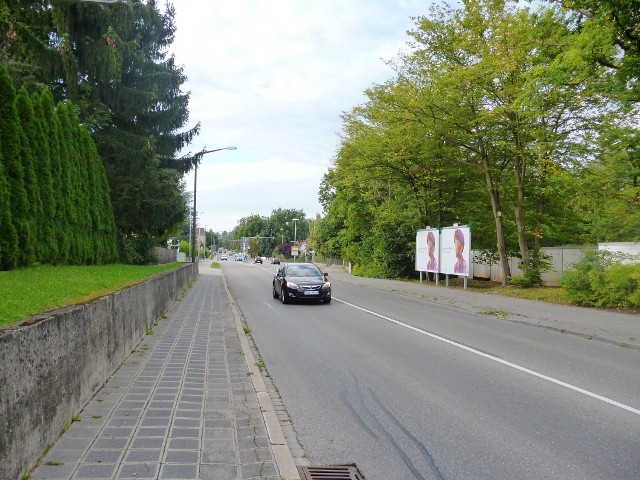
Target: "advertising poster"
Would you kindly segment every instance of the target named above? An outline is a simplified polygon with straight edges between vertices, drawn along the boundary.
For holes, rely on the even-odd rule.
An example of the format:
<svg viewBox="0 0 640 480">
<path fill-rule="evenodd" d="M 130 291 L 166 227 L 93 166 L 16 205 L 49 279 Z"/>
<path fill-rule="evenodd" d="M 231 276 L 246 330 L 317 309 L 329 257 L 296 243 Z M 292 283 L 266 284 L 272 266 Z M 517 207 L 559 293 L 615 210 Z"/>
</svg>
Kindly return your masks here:
<svg viewBox="0 0 640 480">
<path fill-rule="evenodd" d="M 440 260 L 440 234 L 438 229 L 432 229 L 427 231 L 427 253 L 426 272 L 439 272 Z"/>
<path fill-rule="evenodd" d="M 418 230 L 416 234 L 416 245 L 415 268 L 416 271 L 425 271 L 425 267 L 427 262 L 427 230 Z"/>
<path fill-rule="evenodd" d="M 470 252 L 470 228 L 467 226 L 458 226 L 456 227 L 447 227 L 442 229 L 440 241 L 440 259 L 441 263 L 440 268 L 441 273 L 463 276 L 469 276 Z"/>
<path fill-rule="evenodd" d="M 416 271 L 437 272 L 439 271 L 439 243 L 440 235 L 438 229 L 425 229 L 417 231 L 416 242 Z"/>
</svg>

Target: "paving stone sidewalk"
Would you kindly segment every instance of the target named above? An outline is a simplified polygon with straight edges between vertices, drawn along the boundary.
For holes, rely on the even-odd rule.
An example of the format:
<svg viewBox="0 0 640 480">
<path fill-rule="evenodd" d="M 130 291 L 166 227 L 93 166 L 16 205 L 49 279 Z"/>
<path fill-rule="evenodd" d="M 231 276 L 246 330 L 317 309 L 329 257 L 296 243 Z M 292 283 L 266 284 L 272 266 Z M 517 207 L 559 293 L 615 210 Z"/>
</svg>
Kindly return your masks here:
<svg viewBox="0 0 640 480">
<path fill-rule="evenodd" d="M 205 479 L 226 480 L 298 478 L 285 445 L 273 441 L 275 427 L 264 420 L 269 407 L 264 404 L 264 393 L 259 401 L 253 377 L 256 372 L 249 363 L 254 359 L 246 345 L 220 270 L 210 268 L 209 262 L 201 262 L 198 280 L 145 337 L 126 361 L 108 381 L 43 458 L 39 467 L 31 471 L 31 479 Z"/>
</svg>

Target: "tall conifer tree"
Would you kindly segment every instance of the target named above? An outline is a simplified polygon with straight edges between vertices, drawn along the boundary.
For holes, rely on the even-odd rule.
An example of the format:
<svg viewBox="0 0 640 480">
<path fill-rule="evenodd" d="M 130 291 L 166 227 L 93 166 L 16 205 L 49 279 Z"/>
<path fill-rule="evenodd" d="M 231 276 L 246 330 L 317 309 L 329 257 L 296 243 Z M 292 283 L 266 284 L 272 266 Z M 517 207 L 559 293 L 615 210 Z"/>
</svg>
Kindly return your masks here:
<svg viewBox="0 0 640 480">
<path fill-rule="evenodd" d="M 6 69 L 2 68 L 0 72 L 0 116 L 3 122 L 0 132 L 0 147 L 2 151 L 5 177 L 9 186 L 12 221 L 17 232 L 20 249 L 18 265 L 28 265 L 30 256 L 28 248 L 31 244 L 31 233 L 28 218 L 29 205 L 24 180 L 24 170 L 21 159 L 20 150 L 20 126 L 15 103 L 16 93 L 13 83 Z"/>
<path fill-rule="evenodd" d="M 11 216 L 11 207 L 9 186 L 6 180 L 2 151 L 0 149 L 0 270 L 10 270 L 17 266 L 19 253 L 17 232 L 13 224 Z M 2 118 L 0 118 L 0 130 L 4 123 Z"/>
<path fill-rule="evenodd" d="M 55 210 L 55 202 L 53 188 L 52 171 L 49 144 L 49 126 L 45 120 L 41 94 L 35 92 L 32 96 L 32 103 L 34 110 L 33 149 L 34 167 L 38 184 L 38 189 L 41 202 L 41 212 L 37 218 L 38 228 L 38 241 L 41 246 L 40 250 L 41 256 L 40 261 L 46 263 L 54 263 L 57 259 L 57 246 L 54 222 Z"/>
<path fill-rule="evenodd" d="M 44 89 L 41 95 L 41 102 L 44 119 L 44 124 L 47 130 L 48 142 L 50 155 L 52 184 L 54 193 L 52 202 L 55 233 L 55 239 L 57 254 L 55 263 L 64 263 L 67 259 L 69 255 L 68 220 L 67 212 L 63 178 L 61 155 L 60 126 L 56 113 L 52 94 L 48 89 Z"/>
<path fill-rule="evenodd" d="M 24 171 L 24 180 L 28 203 L 27 219 L 32 237 L 33 243 L 24 246 L 25 250 L 26 264 L 30 264 L 36 261 L 42 261 L 42 255 L 40 238 L 43 233 L 39 228 L 42 224 L 38 220 L 42 215 L 42 204 L 39 191 L 39 185 L 34 166 L 34 150 L 36 146 L 37 137 L 36 132 L 35 115 L 29 94 L 23 87 L 17 94 L 16 105 L 20 122 L 21 142 L 21 158 Z"/>
</svg>

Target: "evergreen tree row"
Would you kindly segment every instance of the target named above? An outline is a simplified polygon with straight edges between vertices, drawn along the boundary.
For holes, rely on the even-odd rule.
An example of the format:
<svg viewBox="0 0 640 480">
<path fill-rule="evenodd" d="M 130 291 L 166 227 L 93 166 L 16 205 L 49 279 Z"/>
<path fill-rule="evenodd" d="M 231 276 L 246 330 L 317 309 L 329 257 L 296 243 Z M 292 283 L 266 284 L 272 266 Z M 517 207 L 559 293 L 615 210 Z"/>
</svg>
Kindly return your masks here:
<svg viewBox="0 0 640 480">
<path fill-rule="evenodd" d="M 188 217 L 188 196 L 182 177 L 200 161 L 201 154 L 180 154 L 199 132 L 199 122 L 187 129 L 189 94 L 180 90 L 187 80 L 182 68 L 175 60 L 169 49 L 175 37 L 174 8 L 170 3 L 153 0 L 130 0 L 111 5 L 74 1 L 46 2 L 18 0 L 0 0 L 0 64 L 5 65 L 17 89 L 26 88 L 29 93 L 40 92 L 45 85 L 49 88 L 56 103 L 71 101 L 80 121 L 88 127 L 106 172 L 118 237 L 119 260 L 124 263 L 154 263 L 151 246 L 166 245 L 166 241 Z"/>
<path fill-rule="evenodd" d="M 117 236 L 106 173 L 88 128 L 81 126 L 70 102 L 55 105 L 51 92 L 47 89 L 31 95 L 24 89 L 17 91 L 5 67 L 0 66 L 0 270 L 8 270 L 40 263 L 55 264 L 97 264 L 112 263 L 118 260 Z"/>
</svg>

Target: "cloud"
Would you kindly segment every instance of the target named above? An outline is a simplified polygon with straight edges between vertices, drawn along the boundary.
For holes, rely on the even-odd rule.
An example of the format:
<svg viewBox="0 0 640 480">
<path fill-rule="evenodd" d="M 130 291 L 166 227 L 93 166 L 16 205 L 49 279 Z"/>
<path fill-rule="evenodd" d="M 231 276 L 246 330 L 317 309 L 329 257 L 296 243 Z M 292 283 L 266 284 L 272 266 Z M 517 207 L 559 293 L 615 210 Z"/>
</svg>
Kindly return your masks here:
<svg viewBox="0 0 640 480">
<path fill-rule="evenodd" d="M 425 14 L 423 1 L 325 0 L 321 2 L 242 0 L 212 2 L 208 0 L 181 0 L 175 2 L 177 32 L 172 51 L 189 79 L 182 89 L 190 92 L 190 127 L 200 120 L 201 133 L 187 150 L 192 151 L 235 145 L 239 150 L 218 152 L 205 156 L 198 172 L 198 209 L 202 223 L 216 231 L 231 230 L 240 219 L 254 213 L 267 216 L 276 208 L 300 208 L 311 218 L 321 211 L 317 195 L 322 176 L 328 169 L 339 145 L 340 114 L 365 101 L 363 91 L 374 83 L 381 83 L 394 75 L 383 61 L 395 57 L 408 41 L 406 31 L 414 26 L 410 17 Z M 193 186 L 192 176 L 187 176 L 187 185 Z"/>
</svg>

